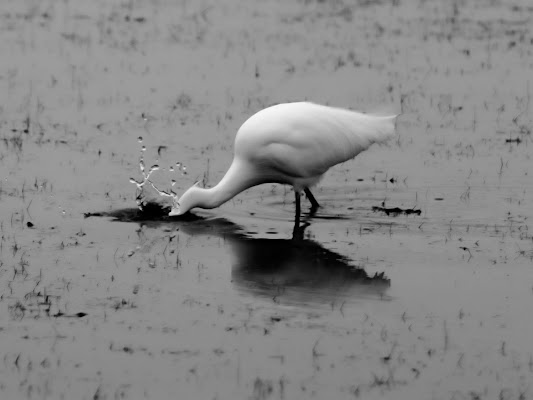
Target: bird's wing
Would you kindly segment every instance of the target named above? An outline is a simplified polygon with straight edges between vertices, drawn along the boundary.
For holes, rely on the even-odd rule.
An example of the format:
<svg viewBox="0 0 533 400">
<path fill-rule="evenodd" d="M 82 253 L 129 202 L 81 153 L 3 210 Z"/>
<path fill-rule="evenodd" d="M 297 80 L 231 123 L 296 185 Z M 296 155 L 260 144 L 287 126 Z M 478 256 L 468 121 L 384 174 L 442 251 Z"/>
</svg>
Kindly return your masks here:
<svg viewBox="0 0 533 400">
<path fill-rule="evenodd" d="M 350 159 L 369 147 L 372 143 L 384 141 L 394 135 L 394 116 L 385 117 L 363 114 L 347 110 L 323 106 L 311 103 L 290 103 L 265 109 L 248 120 L 240 129 L 236 139 L 236 153 L 249 158 L 257 165 L 262 165 L 266 168 L 268 164 L 276 170 L 291 177 L 304 178 L 318 176 L 324 173 L 332 166 Z"/>
</svg>

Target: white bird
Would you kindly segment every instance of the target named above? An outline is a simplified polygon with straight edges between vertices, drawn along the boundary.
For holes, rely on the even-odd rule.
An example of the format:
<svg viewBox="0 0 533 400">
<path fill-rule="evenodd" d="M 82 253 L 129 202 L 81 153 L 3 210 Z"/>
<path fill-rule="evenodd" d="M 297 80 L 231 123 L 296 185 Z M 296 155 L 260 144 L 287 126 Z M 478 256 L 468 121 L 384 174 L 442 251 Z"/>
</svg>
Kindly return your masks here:
<svg viewBox="0 0 533 400">
<path fill-rule="evenodd" d="M 396 115 L 382 116 L 361 113 L 345 109 L 320 105 L 308 102 L 295 102 L 275 105 L 262 110 L 253 115 L 241 126 L 236 135 L 234 147 L 234 158 L 230 167 L 220 182 L 212 188 L 200 188 L 197 183 L 191 187 L 175 202 L 169 215 L 181 215 L 196 207 L 207 209 L 216 208 L 248 188 L 265 183 L 276 183 L 292 185 L 295 191 L 296 201 L 296 221 L 300 218 L 300 192 L 304 191 L 312 206 L 312 210 L 316 210 L 319 205 L 309 189 L 320 180 L 330 167 L 353 158 L 374 143 L 384 142 L 394 136 Z"/>
</svg>

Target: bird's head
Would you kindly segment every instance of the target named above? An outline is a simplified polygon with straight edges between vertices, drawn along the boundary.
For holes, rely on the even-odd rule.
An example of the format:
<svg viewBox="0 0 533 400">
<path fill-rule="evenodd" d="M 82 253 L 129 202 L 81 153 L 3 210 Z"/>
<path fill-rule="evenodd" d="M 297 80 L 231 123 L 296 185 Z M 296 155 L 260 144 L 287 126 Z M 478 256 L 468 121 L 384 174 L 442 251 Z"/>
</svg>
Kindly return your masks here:
<svg viewBox="0 0 533 400">
<path fill-rule="evenodd" d="M 170 216 L 177 216 L 182 215 L 186 213 L 193 208 L 200 205 L 199 203 L 200 193 L 202 189 L 198 187 L 199 182 L 197 182 L 187 190 L 183 194 L 176 202 L 175 200 L 169 215 Z"/>
</svg>

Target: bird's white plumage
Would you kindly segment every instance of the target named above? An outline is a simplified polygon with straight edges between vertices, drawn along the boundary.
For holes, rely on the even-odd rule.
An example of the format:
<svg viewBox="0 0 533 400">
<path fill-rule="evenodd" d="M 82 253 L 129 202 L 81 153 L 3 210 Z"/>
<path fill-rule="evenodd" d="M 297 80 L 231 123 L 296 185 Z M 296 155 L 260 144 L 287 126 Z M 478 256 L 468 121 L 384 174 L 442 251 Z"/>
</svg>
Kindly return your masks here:
<svg viewBox="0 0 533 400">
<path fill-rule="evenodd" d="M 233 162 L 221 181 L 214 188 L 202 189 L 195 185 L 186 191 L 172 210 L 170 215 L 180 215 L 195 207 L 206 208 L 217 207 L 249 187 L 268 182 L 290 184 L 298 191 L 312 186 L 317 183 L 328 169 L 337 164 L 351 159 L 374 143 L 386 141 L 395 134 L 395 116 L 381 116 L 368 114 L 306 102 L 279 104 L 262 110 L 250 117 L 238 130 L 235 141 Z"/>
</svg>

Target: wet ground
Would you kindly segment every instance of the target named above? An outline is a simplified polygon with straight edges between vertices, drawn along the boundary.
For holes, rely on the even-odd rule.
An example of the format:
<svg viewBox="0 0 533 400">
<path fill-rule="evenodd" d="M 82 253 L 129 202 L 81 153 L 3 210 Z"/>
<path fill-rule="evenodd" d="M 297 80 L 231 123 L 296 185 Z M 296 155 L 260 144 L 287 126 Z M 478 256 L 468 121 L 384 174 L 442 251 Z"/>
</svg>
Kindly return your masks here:
<svg viewBox="0 0 533 400">
<path fill-rule="evenodd" d="M 186 2 L 84 1 L 40 2 L 3 1 L 0 18 L 0 397 L 7 399 L 166 399 L 322 399 L 326 398 L 451 399 L 524 399 L 533 397 L 533 227 L 531 140 L 532 120 L 533 8 L 528 1 L 338 1 Z M 139 216 L 135 199 L 141 154 L 147 167 L 160 165 L 151 177 L 158 187 L 180 193 L 197 180 L 214 186 L 231 162 L 234 133 L 248 116 L 272 103 L 304 99 L 370 111 L 388 104 L 400 110 L 397 140 L 371 150 L 332 170 L 313 192 L 323 207 L 293 232 L 294 196 L 290 188 L 270 184 L 248 190 L 220 208 L 177 220 L 158 214 Z"/>
</svg>

